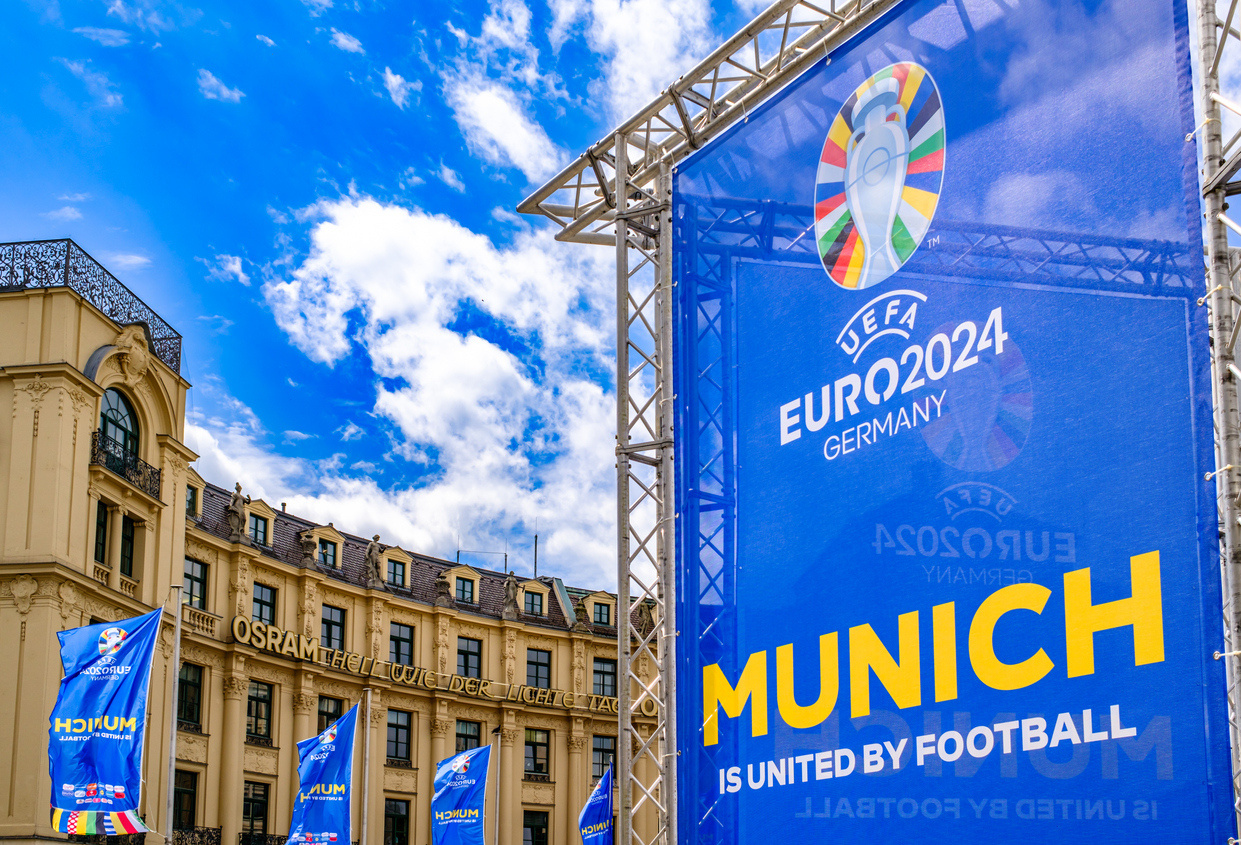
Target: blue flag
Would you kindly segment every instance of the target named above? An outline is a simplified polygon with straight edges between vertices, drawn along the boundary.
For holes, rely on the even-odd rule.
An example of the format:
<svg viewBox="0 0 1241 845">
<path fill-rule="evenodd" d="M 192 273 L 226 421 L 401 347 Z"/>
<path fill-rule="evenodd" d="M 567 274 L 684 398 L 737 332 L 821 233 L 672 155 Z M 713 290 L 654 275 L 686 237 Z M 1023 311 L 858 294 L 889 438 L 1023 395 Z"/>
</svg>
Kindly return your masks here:
<svg viewBox="0 0 1241 845">
<path fill-rule="evenodd" d="M 579 817 L 579 827 L 583 845 L 613 845 L 613 766 L 611 760 L 607 770 L 597 783 Z"/>
<path fill-rule="evenodd" d="M 288 843 L 307 845 L 351 845 L 351 823 L 350 814 L 352 783 L 352 768 L 358 709 L 356 705 L 319 734 L 297 743 L 299 759 L 299 789 L 294 805 Z"/>
<path fill-rule="evenodd" d="M 119 622 L 100 623 L 57 633 L 64 674 L 50 719 L 49 754 L 52 826 L 61 833 L 86 835 L 115 835 L 146 832 L 147 828 L 137 814 L 140 796 L 142 761 L 149 680 L 162 609 Z"/>
<path fill-rule="evenodd" d="M 484 812 L 490 744 L 460 753 L 438 764 L 434 782 L 434 791 L 431 805 L 432 815 L 432 845 L 484 845 Z"/>
</svg>

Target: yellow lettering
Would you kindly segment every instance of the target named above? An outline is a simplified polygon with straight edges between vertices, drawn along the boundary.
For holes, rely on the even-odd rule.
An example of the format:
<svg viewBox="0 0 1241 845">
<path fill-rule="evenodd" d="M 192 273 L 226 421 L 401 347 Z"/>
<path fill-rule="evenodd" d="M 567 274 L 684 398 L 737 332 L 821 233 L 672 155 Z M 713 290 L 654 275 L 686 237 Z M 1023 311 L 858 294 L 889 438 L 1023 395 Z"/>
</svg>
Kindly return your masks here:
<svg viewBox="0 0 1241 845">
<path fill-rule="evenodd" d="M 309 638 L 303 635 L 299 635 L 298 639 L 299 647 L 299 657 L 303 660 L 317 661 L 318 653 L 319 649 L 318 644 L 318 638 Z"/>
<path fill-rule="evenodd" d="M 72 732 L 72 720 L 65 718 L 56 718 L 54 724 L 54 731 L 57 732 L 65 731 Z"/>
<path fill-rule="evenodd" d="M 838 637 L 836 631 L 819 637 L 819 695 L 814 704 L 807 706 L 798 705 L 795 697 L 793 644 L 780 645 L 776 650 L 777 674 L 777 699 L 780 716 L 790 727 L 802 729 L 815 727 L 827 719 L 835 707 L 839 691 L 839 668 Z"/>
<path fill-rule="evenodd" d="M 87 731 L 89 727 L 88 721 L 84 719 L 72 719 L 72 732 L 79 733 L 83 733 Z"/>
<path fill-rule="evenodd" d="M 718 707 L 722 707 L 729 718 L 739 718 L 747 701 L 751 704 L 751 736 L 766 736 L 767 729 L 767 655 L 764 650 L 750 655 L 735 688 L 728 681 L 717 663 L 703 667 L 703 720 L 704 746 L 710 746 L 718 743 Z"/>
<path fill-rule="evenodd" d="M 940 702 L 954 699 L 958 697 L 957 676 L 957 655 L 955 617 L 955 604 L 950 602 L 932 607 L 932 614 L 935 686 L 935 701 Z"/>
<path fill-rule="evenodd" d="M 1040 615 L 1051 593 L 1046 587 L 1031 583 L 1018 583 L 1002 588 L 988 596 L 979 607 L 971 623 L 969 637 L 969 651 L 972 668 L 977 676 L 985 685 L 997 690 L 1012 690 L 1030 686 L 1045 676 L 1053 667 L 1053 663 L 1041 648 L 1029 658 L 1017 664 L 1007 664 L 1000 661 L 994 652 L 994 630 L 1002 615 L 1014 610 L 1028 610 Z"/>
<path fill-rule="evenodd" d="M 266 643 L 267 627 L 263 622 L 256 621 L 251 624 L 251 645 L 257 648 L 264 648 Z"/>
<path fill-rule="evenodd" d="M 294 658 L 297 658 L 299 653 L 299 644 L 297 635 L 290 631 L 284 633 L 280 650 L 280 654 Z"/>
<path fill-rule="evenodd" d="M 870 671 L 874 672 L 876 678 L 892 698 L 898 708 L 918 706 L 921 702 L 920 675 L 920 647 L 917 610 L 898 616 L 898 639 L 900 662 L 895 661 L 869 624 L 851 627 L 849 638 L 851 705 L 851 714 L 854 718 L 871 713 L 870 700 Z"/>
<path fill-rule="evenodd" d="M 136 731 L 137 727 L 137 717 L 133 717 L 120 720 L 120 730 Z"/>
<path fill-rule="evenodd" d="M 1135 666 L 1164 661 L 1164 642 L 1159 551 L 1130 557 L 1131 596 L 1093 606 L 1089 568 L 1064 573 L 1067 676 L 1071 678 L 1094 674 L 1094 634 L 1101 631 L 1128 626 L 1132 627 Z"/>
<path fill-rule="evenodd" d="M 283 632 L 274 626 L 267 626 L 267 631 L 265 648 L 270 651 L 278 651 L 281 643 Z"/>
<path fill-rule="evenodd" d="M 478 695 L 479 679 L 470 678 L 465 680 L 464 687 L 464 692 L 469 695 Z"/>
<path fill-rule="evenodd" d="M 232 632 L 235 642 L 244 643 L 250 639 L 251 633 L 251 627 L 250 620 L 242 616 L 235 616 L 232 622 Z"/>
<path fill-rule="evenodd" d="M 344 668 L 346 655 L 343 651 L 332 650 L 329 662 L 329 667 L 339 669 Z"/>
</svg>

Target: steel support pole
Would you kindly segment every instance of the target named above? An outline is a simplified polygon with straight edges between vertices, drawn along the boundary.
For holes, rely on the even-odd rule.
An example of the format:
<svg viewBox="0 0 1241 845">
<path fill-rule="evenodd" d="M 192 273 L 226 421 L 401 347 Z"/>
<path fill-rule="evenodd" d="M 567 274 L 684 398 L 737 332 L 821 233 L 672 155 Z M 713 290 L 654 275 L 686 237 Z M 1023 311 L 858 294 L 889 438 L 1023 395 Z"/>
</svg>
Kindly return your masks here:
<svg viewBox="0 0 1241 845">
<path fill-rule="evenodd" d="M 177 733 L 177 708 L 179 689 L 179 676 L 182 618 L 182 605 L 183 585 L 172 585 L 175 597 L 174 612 L 175 616 L 173 650 L 170 673 L 172 677 L 171 692 L 171 702 L 169 712 L 170 729 L 167 790 L 166 788 L 165 843 L 171 843 L 173 836 L 173 816 L 175 792 L 176 755 Z"/>
<path fill-rule="evenodd" d="M 656 649 L 661 671 L 659 718 L 662 724 L 663 738 L 661 753 L 661 798 L 666 810 L 664 824 L 666 845 L 677 845 L 677 759 L 675 658 L 677 630 L 676 606 L 675 529 L 676 510 L 673 438 L 674 434 L 673 335 L 672 304 L 673 300 L 672 255 L 672 177 L 670 165 L 665 161 L 661 167 L 656 196 L 660 206 L 657 251 L 658 316 L 655 354 L 659 367 L 658 441 L 662 444 L 657 452 L 659 461 L 656 483 L 660 508 L 657 547 L 662 632 Z"/>
<path fill-rule="evenodd" d="M 1238 429 L 1238 387 L 1227 366 L 1235 361 L 1227 343 L 1235 323 L 1227 232 L 1222 216 L 1227 206 L 1224 185 L 1204 194 L 1208 300 L 1210 305 L 1210 321 L 1217 470 L 1214 477 L 1218 496 L 1226 651 L 1233 652 L 1241 641 L 1238 625 L 1241 605 L 1241 558 L 1238 553 L 1238 472 L 1241 468 L 1241 433 Z M 1210 184 L 1224 163 L 1220 108 L 1211 95 L 1219 93 L 1219 79 L 1212 71 L 1219 42 L 1215 0 L 1197 0 L 1197 9 L 1200 56 L 1199 64 L 1203 115 L 1206 119 L 1201 131 L 1202 185 Z M 1238 779 L 1241 775 L 1241 735 L 1238 728 L 1237 707 L 1238 657 L 1227 655 L 1228 703 L 1230 729 L 1234 809 L 1238 808 Z"/>
<path fill-rule="evenodd" d="M 628 222 L 620 215 L 616 221 L 617 387 L 617 440 L 618 596 L 618 710 L 619 806 L 618 811 L 619 845 L 629 845 L 633 842 L 632 795 L 633 772 L 632 757 L 632 723 L 629 699 L 630 637 L 629 633 L 630 525 L 630 463 L 627 449 L 630 444 L 629 345 L 629 265 Z M 615 136 L 616 165 L 614 191 L 617 213 L 623 215 L 627 205 L 627 164 L 624 135 L 618 131 Z"/>
<path fill-rule="evenodd" d="M 365 714 L 363 720 L 364 739 L 362 764 L 363 770 L 363 787 L 359 843 L 367 845 L 368 839 L 370 768 L 370 747 L 372 690 L 367 686 L 364 690 L 365 698 Z M 356 715 L 355 717 L 355 739 L 356 737 Z"/>
</svg>

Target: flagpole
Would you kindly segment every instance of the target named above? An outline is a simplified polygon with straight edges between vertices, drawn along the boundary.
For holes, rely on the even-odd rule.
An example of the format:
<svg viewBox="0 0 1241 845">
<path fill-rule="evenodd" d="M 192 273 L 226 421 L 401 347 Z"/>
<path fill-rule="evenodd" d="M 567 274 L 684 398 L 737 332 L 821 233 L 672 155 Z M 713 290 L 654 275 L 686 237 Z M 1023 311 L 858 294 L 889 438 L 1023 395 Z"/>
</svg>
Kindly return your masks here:
<svg viewBox="0 0 1241 845">
<path fill-rule="evenodd" d="M 177 709 L 179 689 L 179 675 L 182 617 L 182 595 L 183 585 L 172 585 L 176 597 L 175 606 L 174 636 L 172 664 L 172 692 L 170 714 L 170 728 L 168 774 L 165 815 L 165 843 L 171 843 L 173 835 L 173 821 L 177 732 Z"/>
<path fill-rule="evenodd" d="M 492 730 L 492 734 L 496 737 L 496 763 L 494 768 L 496 777 L 495 804 L 493 811 L 493 817 L 495 820 L 493 841 L 494 845 L 499 845 L 500 816 L 499 813 L 501 780 L 502 776 L 501 759 L 502 746 L 500 740 L 502 726 L 498 725 Z"/>
<path fill-rule="evenodd" d="M 363 791 L 360 836 L 360 845 L 367 845 L 368 823 L 369 818 L 370 744 L 371 700 L 372 691 L 370 687 L 364 688 L 365 700 L 364 740 L 363 751 Z"/>
</svg>

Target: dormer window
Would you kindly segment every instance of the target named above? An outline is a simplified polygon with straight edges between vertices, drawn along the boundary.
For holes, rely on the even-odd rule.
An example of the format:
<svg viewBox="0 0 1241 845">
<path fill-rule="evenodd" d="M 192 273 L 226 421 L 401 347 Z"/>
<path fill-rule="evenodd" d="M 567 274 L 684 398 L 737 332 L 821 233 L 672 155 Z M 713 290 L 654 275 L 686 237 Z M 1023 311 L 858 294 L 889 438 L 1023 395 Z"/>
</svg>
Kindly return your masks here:
<svg viewBox="0 0 1241 845">
<path fill-rule="evenodd" d="M 610 604 L 600 603 L 594 603 L 594 623 L 598 625 L 612 626 L 611 608 Z"/>
<path fill-rule="evenodd" d="M 197 488 L 192 486 L 187 486 L 186 501 L 186 514 L 191 518 L 197 519 L 199 509 L 199 492 Z"/>
<path fill-rule="evenodd" d="M 405 586 L 406 570 L 406 566 L 404 561 L 389 558 L 387 570 L 387 582 L 393 585 L 403 587 Z"/>
<path fill-rule="evenodd" d="M 268 520 L 264 517 L 252 513 L 249 517 L 248 525 L 249 529 L 248 533 L 253 542 L 264 547 L 268 545 Z"/>
<path fill-rule="evenodd" d="M 457 601 L 471 604 L 475 602 L 475 582 L 467 578 L 457 577 L 456 582 L 456 591 L 455 596 Z"/>
<path fill-rule="evenodd" d="M 542 616 L 544 612 L 543 605 L 543 595 L 539 593 L 527 591 L 525 594 L 525 613 L 528 615 Z"/>
<path fill-rule="evenodd" d="M 328 540 L 321 539 L 318 541 L 319 557 L 319 562 L 326 567 L 337 568 L 337 544 Z"/>
</svg>

